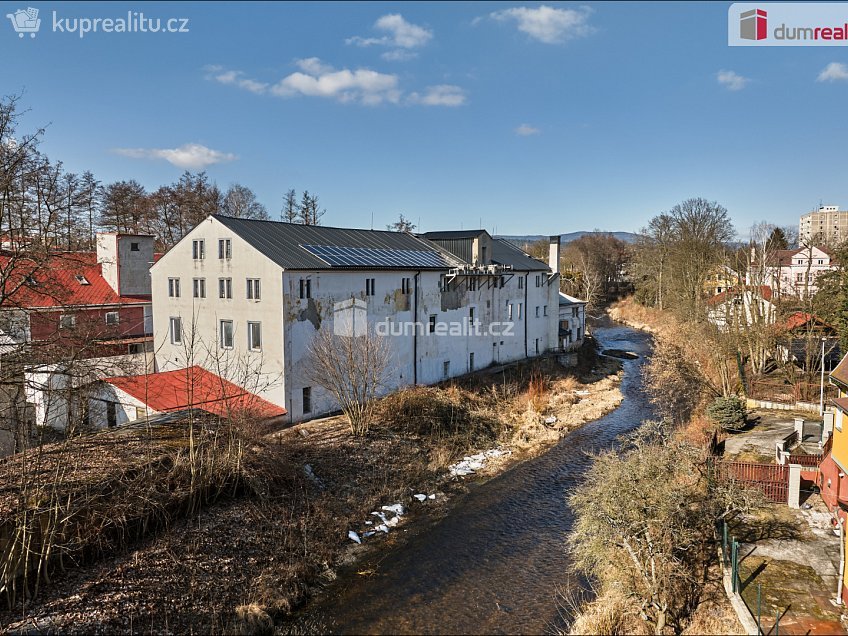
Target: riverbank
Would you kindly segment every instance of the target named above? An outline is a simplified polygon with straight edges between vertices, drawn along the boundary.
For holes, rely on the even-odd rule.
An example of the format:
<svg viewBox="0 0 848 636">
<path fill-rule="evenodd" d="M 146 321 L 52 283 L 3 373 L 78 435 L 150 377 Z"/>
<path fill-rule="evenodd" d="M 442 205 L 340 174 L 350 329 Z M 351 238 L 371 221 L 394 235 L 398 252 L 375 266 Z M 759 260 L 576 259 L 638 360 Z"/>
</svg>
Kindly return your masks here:
<svg viewBox="0 0 848 636">
<path fill-rule="evenodd" d="M 0 614 L 2 625 L 9 631 L 51 630 L 72 633 L 143 631 L 153 633 L 189 631 L 259 633 L 267 631 L 304 603 L 315 586 L 334 580 L 336 568 L 369 549 L 382 550 L 400 540 L 403 524 L 357 545 L 347 536 L 351 529 L 361 530 L 374 511 L 400 502 L 407 510 L 405 518 L 448 510 L 452 496 L 465 491 L 467 481 L 486 479 L 527 458 L 537 456 L 567 433 L 615 408 L 621 402 L 619 361 L 584 352 L 577 370 L 564 369 L 551 360 L 485 371 L 441 387 L 415 388 L 385 400 L 382 420 L 366 438 L 352 438 L 340 418 L 309 422 L 250 442 L 251 464 L 239 467 L 252 488 L 210 505 L 191 517 L 172 521 L 166 529 L 131 544 L 130 548 L 56 575 L 35 600 Z M 497 448 L 510 452 L 488 463 L 474 477 L 451 478 L 449 467 L 470 453 Z M 434 409 L 430 416 L 414 420 L 398 416 L 418 404 Z M 437 494 L 419 503 L 414 494 Z"/>
</svg>

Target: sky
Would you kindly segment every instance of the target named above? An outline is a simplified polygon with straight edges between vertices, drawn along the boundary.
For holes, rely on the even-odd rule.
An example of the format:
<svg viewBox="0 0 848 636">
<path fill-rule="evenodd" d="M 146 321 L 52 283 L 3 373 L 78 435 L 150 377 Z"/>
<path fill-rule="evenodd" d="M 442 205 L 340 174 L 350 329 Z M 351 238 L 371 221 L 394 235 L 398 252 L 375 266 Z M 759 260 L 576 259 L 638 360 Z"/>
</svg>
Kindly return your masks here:
<svg viewBox="0 0 848 636">
<path fill-rule="evenodd" d="M 222 189 L 235 182 L 249 186 L 275 217 L 288 188 L 318 193 L 328 226 L 383 228 L 401 213 L 425 230 L 483 227 L 499 234 L 551 234 L 584 230 L 639 231 L 653 216 L 690 197 L 704 197 L 726 206 L 740 237 L 758 220 L 797 226 L 799 216 L 821 203 L 848 207 L 848 49 L 840 47 L 727 47 L 727 3 L 248 3 L 49 3 L 31 0 L 43 23 L 36 37 L 18 37 L 6 15 L 31 5 L 24 1 L 0 3 L 0 94 L 22 94 L 22 132 L 47 125 L 42 150 L 70 171 L 92 170 L 103 183 L 134 178 L 150 189 L 176 181 L 184 170 L 204 170 Z M 132 11 L 189 32 L 81 33 L 73 18 L 124 19 Z"/>
</svg>

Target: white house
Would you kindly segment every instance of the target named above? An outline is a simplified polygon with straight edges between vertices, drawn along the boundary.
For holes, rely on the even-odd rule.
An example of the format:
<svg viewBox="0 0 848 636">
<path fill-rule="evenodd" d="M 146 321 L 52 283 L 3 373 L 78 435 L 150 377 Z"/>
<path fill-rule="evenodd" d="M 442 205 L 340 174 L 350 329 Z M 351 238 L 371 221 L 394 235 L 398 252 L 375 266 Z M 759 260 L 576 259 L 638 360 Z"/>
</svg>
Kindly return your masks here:
<svg viewBox="0 0 848 636">
<path fill-rule="evenodd" d="M 708 315 L 708 320 L 720 330 L 725 331 L 745 326 L 774 324 L 777 313 L 775 305 L 771 302 L 773 297 L 772 289 L 766 285 L 758 287 L 738 287 L 730 289 L 714 296 L 707 301 Z"/>
<path fill-rule="evenodd" d="M 835 268 L 831 253 L 827 248 L 811 246 L 790 250 L 778 250 L 769 256 L 763 269 L 759 263 L 753 262 L 746 276 L 746 285 L 767 285 L 772 288 L 776 297 L 786 296 L 804 298 L 815 294 L 818 290 L 817 280 L 820 275 Z"/>
<path fill-rule="evenodd" d="M 586 302 L 561 292 L 559 292 L 559 331 L 560 346 L 563 351 L 577 350 L 583 344 L 585 336 L 585 312 Z"/>
<path fill-rule="evenodd" d="M 200 223 L 151 268 L 156 369 L 163 372 L 199 365 L 285 409 L 294 422 L 336 409 L 331 397 L 308 381 L 303 371 L 316 330 L 333 328 L 333 310 L 337 303 L 364 309 L 369 328 L 390 337 L 393 358 L 392 389 L 405 385 L 433 383 L 499 362 L 512 361 L 558 349 L 559 287 L 558 264 L 559 238 L 552 248 L 552 268 L 482 230 L 415 235 L 408 233 L 323 227 L 211 216 Z"/>
</svg>

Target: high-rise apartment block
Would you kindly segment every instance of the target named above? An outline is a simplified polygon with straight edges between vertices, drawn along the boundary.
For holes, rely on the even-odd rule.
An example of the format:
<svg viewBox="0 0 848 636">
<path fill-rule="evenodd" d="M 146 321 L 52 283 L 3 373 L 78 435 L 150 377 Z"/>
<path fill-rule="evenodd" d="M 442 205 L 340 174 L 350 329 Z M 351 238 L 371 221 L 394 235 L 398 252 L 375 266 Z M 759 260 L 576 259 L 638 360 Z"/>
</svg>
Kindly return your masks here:
<svg viewBox="0 0 848 636">
<path fill-rule="evenodd" d="M 838 206 L 819 206 L 818 209 L 801 216 L 799 227 L 799 240 L 802 245 L 824 245 L 835 246 L 848 239 L 848 210 L 840 210 Z"/>
</svg>

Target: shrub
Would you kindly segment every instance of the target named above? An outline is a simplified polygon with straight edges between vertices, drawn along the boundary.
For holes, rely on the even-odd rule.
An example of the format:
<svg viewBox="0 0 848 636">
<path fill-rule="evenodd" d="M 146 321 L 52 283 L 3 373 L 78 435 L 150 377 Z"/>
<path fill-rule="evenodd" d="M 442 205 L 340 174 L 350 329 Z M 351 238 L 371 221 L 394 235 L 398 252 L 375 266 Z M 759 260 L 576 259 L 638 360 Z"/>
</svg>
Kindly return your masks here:
<svg viewBox="0 0 848 636">
<path fill-rule="evenodd" d="M 736 396 L 731 396 L 727 397 L 720 397 L 714 400 L 712 404 L 707 408 L 707 415 L 716 423 L 726 429 L 733 430 L 737 430 L 743 427 L 746 421 L 747 413 L 746 406 L 742 399 Z"/>
</svg>

